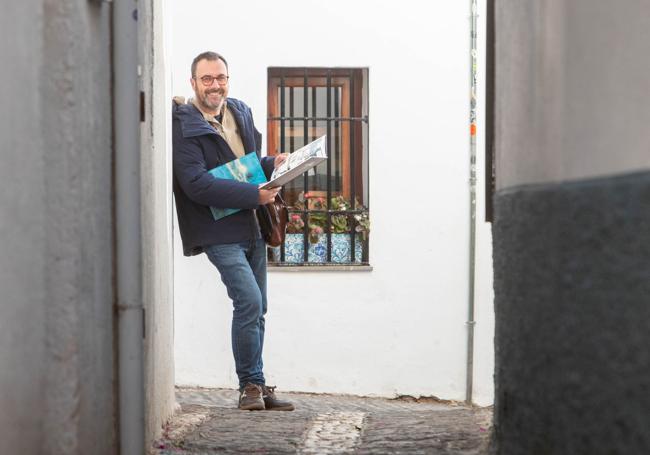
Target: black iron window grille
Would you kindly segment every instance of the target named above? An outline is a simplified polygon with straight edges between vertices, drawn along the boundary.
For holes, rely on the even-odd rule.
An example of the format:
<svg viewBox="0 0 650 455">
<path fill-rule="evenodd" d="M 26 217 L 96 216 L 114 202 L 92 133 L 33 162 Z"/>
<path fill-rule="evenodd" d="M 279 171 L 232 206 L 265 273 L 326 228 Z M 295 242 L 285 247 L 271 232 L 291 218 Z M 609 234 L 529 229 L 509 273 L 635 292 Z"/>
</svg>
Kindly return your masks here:
<svg viewBox="0 0 650 455">
<path fill-rule="evenodd" d="M 327 135 L 328 160 L 283 187 L 282 195 L 289 208 L 289 220 L 286 242 L 276 249 L 269 249 L 269 264 L 279 266 L 341 265 L 368 265 L 369 228 L 368 175 L 368 70 L 361 68 L 268 68 L 268 103 L 267 152 L 269 156 L 293 151 L 323 135 Z"/>
</svg>

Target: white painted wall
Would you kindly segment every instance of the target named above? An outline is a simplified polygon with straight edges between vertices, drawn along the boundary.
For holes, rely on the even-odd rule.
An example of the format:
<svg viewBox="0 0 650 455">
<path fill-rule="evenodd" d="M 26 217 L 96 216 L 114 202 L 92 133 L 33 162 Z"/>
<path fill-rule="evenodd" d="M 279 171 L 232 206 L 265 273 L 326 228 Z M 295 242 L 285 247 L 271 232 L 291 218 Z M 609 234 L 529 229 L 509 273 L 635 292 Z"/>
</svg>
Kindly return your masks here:
<svg viewBox="0 0 650 455">
<path fill-rule="evenodd" d="M 266 134 L 266 70 L 268 66 L 344 66 L 369 68 L 371 237 L 370 256 L 372 272 L 269 272 L 269 307 L 265 356 L 267 381 L 285 390 L 391 396 L 403 394 L 461 400 L 465 397 L 469 222 L 469 2 L 403 0 L 399 5 L 386 1 L 363 2 L 299 0 L 230 2 L 217 6 L 206 0 L 191 0 L 170 5 L 175 37 L 172 47 L 172 91 L 178 95 L 191 96 L 189 67 L 194 56 L 205 50 L 215 50 L 229 59 L 232 96 L 243 99 L 252 107 L 258 129 Z M 216 271 L 205 257 L 183 258 L 178 231 L 175 235 L 175 359 L 177 384 L 235 388 L 236 379 L 230 346 L 231 305 Z M 481 405 L 492 403 L 493 329 L 489 224 L 479 228 L 479 269 L 475 385 L 474 400 Z"/>
<path fill-rule="evenodd" d="M 144 370 L 145 392 L 145 440 L 149 442 L 159 437 L 164 423 L 172 414 L 175 406 L 173 350 L 173 264 L 171 134 L 171 76 L 170 71 L 171 15 L 167 14 L 170 0 L 150 0 L 142 3 L 139 12 L 143 45 L 142 61 L 143 73 L 142 77 L 146 111 L 145 120 L 141 125 L 141 172 L 143 249 L 142 253 L 143 271 L 143 298 L 145 309 Z"/>
</svg>

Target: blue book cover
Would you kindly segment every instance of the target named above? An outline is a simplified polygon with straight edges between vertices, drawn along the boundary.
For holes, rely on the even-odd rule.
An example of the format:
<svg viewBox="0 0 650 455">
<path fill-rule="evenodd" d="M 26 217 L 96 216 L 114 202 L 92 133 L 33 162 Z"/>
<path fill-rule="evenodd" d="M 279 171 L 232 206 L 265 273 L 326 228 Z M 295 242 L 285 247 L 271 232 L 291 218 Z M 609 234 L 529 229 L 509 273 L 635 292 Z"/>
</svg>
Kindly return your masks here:
<svg viewBox="0 0 650 455">
<path fill-rule="evenodd" d="M 246 182 L 258 185 L 267 182 L 263 169 L 256 153 L 248 153 L 242 157 L 207 171 L 215 178 L 237 180 L 237 181 Z M 223 208 L 209 207 L 215 220 L 217 220 L 242 210 L 238 208 Z"/>
</svg>

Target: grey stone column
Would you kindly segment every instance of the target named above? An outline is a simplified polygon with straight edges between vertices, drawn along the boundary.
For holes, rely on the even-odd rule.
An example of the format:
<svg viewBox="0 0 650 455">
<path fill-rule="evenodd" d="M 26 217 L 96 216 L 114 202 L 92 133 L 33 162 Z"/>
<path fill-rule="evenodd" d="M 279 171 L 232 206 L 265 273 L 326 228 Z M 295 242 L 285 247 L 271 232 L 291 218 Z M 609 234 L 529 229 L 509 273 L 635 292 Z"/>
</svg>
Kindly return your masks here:
<svg viewBox="0 0 650 455">
<path fill-rule="evenodd" d="M 603 1 L 583 0 L 496 0 L 496 162 L 497 192 L 495 197 L 494 250 L 496 334 L 494 454 L 650 454 L 650 127 L 650 3 L 642 0 Z"/>
</svg>

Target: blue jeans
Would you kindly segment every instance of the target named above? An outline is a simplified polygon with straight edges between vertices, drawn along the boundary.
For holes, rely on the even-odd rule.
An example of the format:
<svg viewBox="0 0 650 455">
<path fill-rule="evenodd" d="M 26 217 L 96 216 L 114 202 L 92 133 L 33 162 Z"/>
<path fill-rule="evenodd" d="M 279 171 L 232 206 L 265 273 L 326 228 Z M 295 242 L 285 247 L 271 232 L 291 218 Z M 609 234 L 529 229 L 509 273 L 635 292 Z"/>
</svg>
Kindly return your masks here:
<svg viewBox="0 0 650 455">
<path fill-rule="evenodd" d="M 214 245 L 204 248 L 209 260 L 216 266 L 227 289 L 227 292 L 233 303 L 232 335 L 232 347 L 240 389 L 248 383 L 265 384 L 262 356 L 265 326 L 265 316 L 267 309 L 266 286 L 266 247 L 262 238 L 238 243 Z"/>
</svg>

